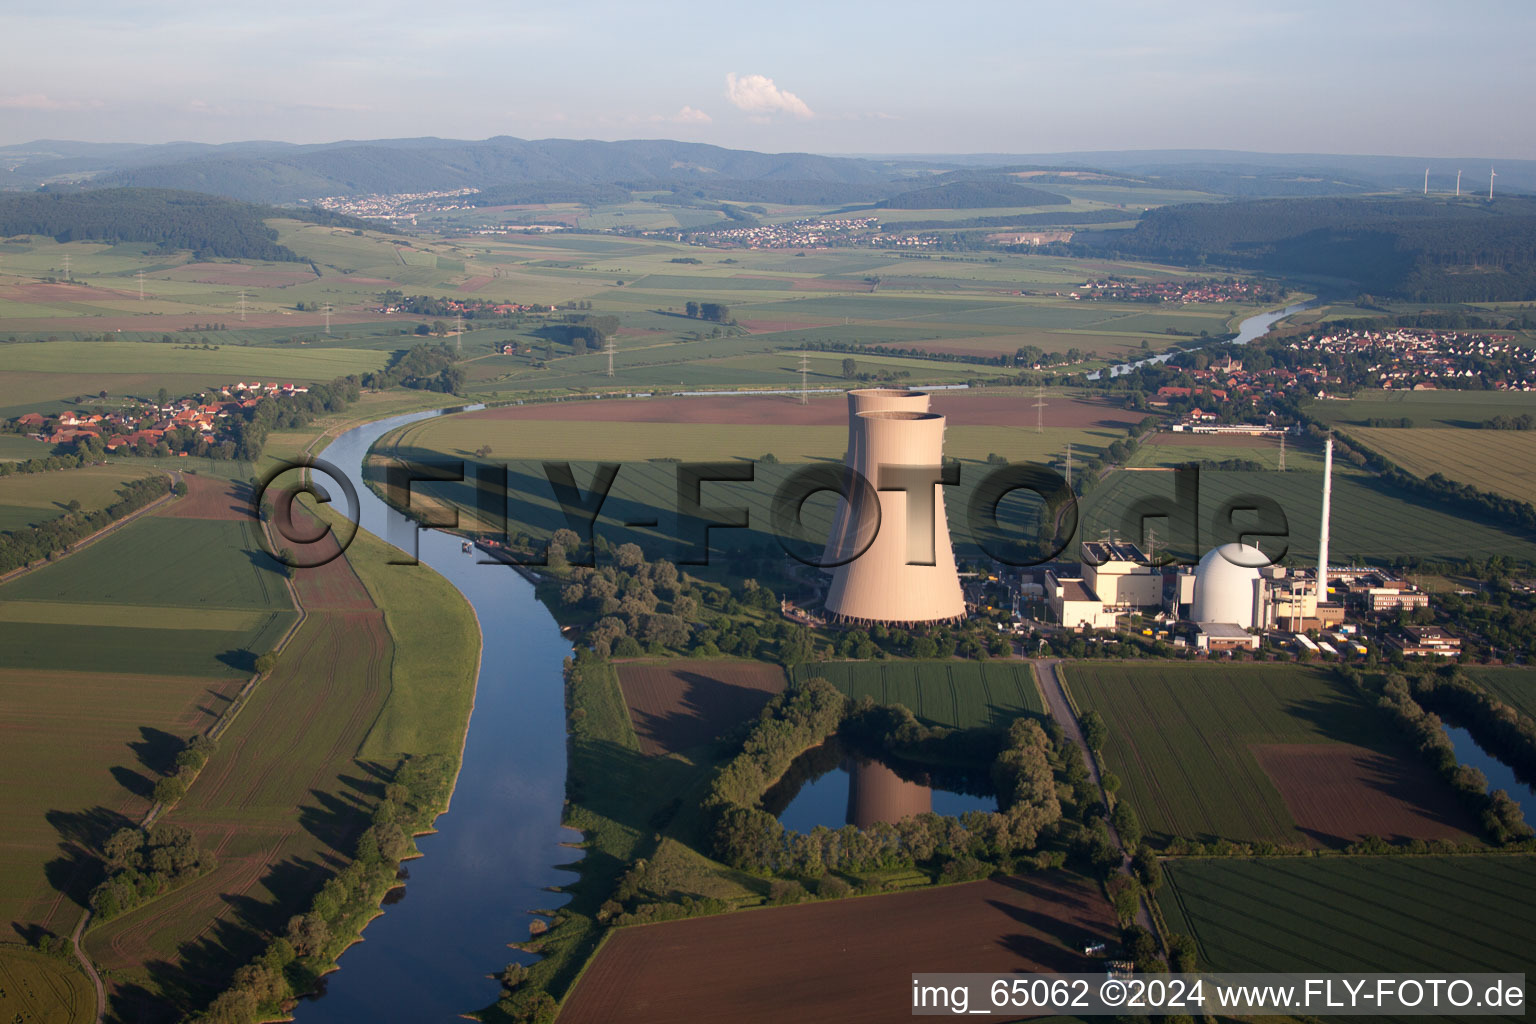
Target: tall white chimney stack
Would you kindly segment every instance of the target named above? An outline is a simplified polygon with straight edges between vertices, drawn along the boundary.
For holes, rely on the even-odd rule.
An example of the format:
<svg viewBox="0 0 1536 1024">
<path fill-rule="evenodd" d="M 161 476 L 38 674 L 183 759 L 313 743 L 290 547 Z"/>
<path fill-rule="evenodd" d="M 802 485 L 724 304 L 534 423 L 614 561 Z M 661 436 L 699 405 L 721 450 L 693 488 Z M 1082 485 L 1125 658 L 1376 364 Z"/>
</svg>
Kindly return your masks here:
<svg viewBox="0 0 1536 1024">
<path fill-rule="evenodd" d="M 1325 442 L 1325 459 L 1318 558 L 1317 583 L 1317 596 L 1320 604 L 1327 601 L 1331 504 L 1331 482 L 1334 442 L 1330 435 Z"/>
</svg>

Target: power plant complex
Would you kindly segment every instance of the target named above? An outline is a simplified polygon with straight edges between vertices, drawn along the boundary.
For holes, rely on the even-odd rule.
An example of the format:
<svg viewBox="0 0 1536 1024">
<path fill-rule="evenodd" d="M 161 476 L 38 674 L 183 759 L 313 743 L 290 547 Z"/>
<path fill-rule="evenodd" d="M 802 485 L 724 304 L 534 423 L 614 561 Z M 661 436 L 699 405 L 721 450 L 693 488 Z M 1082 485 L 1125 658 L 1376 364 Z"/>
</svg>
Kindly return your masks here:
<svg viewBox="0 0 1536 1024">
<path fill-rule="evenodd" d="M 1016 623 L 1018 600 L 1026 595 L 1043 598 L 1051 620 L 1069 630 L 1116 629 L 1121 615 L 1136 614 L 1170 628 L 1141 630 L 1204 650 L 1257 649 L 1262 630 L 1291 632 L 1299 646 L 1336 652 L 1327 639 L 1316 645 L 1305 633 L 1321 631 L 1346 648 L 1359 648 L 1345 624 L 1345 598 L 1368 613 L 1424 607 L 1428 595 L 1380 570 L 1329 566 L 1333 440 L 1325 441 L 1317 568 L 1289 570 L 1251 543 L 1228 543 L 1207 551 L 1194 568 L 1164 571 L 1137 544 L 1110 539 L 1082 542 L 1078 567 L 1054 565 L 1019 574 L 1013 590 Z M 830 575 L 823 607 L 827 621 L 850 625 L 886 624 L 906 627 L 957 622 L 983 606 L 976 581 L 963 585 L 951 543 L 939 470 L 943 462 L 946 417 L 931 411 L 928 393 L 898 388 L 870 388 L 847 391 L 848 433 L 844 485 L 821 564 Z M 995 582 L 1007 572 L 999 567 L 969 576 Z"/>
</svg>

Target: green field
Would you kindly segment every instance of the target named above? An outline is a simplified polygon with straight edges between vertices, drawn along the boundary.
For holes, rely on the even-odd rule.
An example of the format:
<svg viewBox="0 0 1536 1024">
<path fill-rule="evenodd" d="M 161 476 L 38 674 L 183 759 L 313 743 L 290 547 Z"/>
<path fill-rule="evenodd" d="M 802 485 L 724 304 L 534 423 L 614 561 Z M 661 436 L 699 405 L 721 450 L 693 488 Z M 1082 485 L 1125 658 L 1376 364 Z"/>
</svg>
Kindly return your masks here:
<svg viewBox="0 0 1536 1024">
<path fill-rule="evenodd" d="M 1348 428 L 1363 426 L 1371 418 L 1410 419 L 1414 428 L 1460 428 L 1475 427 L 1495 415 L 1517 415 L 1536 412 L 1536 394 L 1516 391 L 1444 391 L 1365 392 L 1359 397 L 1343 401 L 1319 401 L 1310 405 L 1307 411 L 1325 421 Z"/>
<path fill-rule="evenodd" d="M 10 610 L 0 618 L 0 667 L 187 675 L 213 678 L 249 673 L 252 658 L 268 649 L 293 621 L 294 613 L 276 564 L 262 551 L 248 522 L 174 518 L 150 515 L 52 565 L 14 580 L 0 588 L 0 598 Z"/>
<path fill-rule="evenodd" d="M 1254 748 L 1273 745 L 1354 745 L 1391 758 L 1415 758 L 1385 716 L 1325 670 L 1296 666 L 1151 665 L 1072 663 L 1061 666 L 1063 677 L 1081 712 L 1097 711 L 1109 726 L 1104 755 L 1108 768 L 1123 779 L 1121 795 L 1134 805 L 1149 835 L 1164 841 L 1177 837 L 1304 844 L 1308 838 L 1298 826 L 1275 783 L 1258 760 Z"/>
<path fill-rule="evenodd" d="M 95 1019 L 95 995 L 89 980 L 76 964 L 9 943 L 0 944 L 0 1020 L 25 1024 L 87 1024 Z"/>
<path fill-rule="evenodd" d="M 1536 718 L 1536 668 L 1499 668 L 1467 667 L 1466 672 L 1476 682 L 1488 690 L 1492 695 L 1526 715 Z"/>
<path fill-rule="evenodd" d="M 1449 480 L 1527 502 L 1536 502 L 1536 475 L 1531 470 L 1536 464 L 1536 432 L 1507 430 L 1473 430 L 1454 428 L 1381 428 L 1349 427 L 1349 435 L 1421 479 L 1438 473 Z"/>
<path fill-rule="evenodd" d="M 57 341 L 7 346 L 0 350 L 0 359 L 9 372 L 23 373 L 70 372 L 72 368 L 86 368 L 87 374 L 191 374 L 205 377 L 209 383 L 234 383 L 236 379 L 279 380 L 286 382 L 328 381 L 337 377 L 381 368 L 384 361 L 380 353 L 366 350 L 328 349 L 279 350 L 254 347 L 223 347 L 213 351 L 179 348 L 174 344 L 150 342 L 89 342 Z"/>
<path fill-rule="evenodd" d="M 1043 717 L 1046 711 L 1030 666 L 1026 663 L 939 661 L 904 661 L 896 662 L 836 662 L 799 665 L 790 672 L 795 684 L 814 678 L 825 678 L 855 700 L 868 695 L 880 704 L 900 704 L 909 708 L 923 723 L 951 728 L 1001 728 L 1022 715 Z"/>
<path fill-rule="evenodd" d="M 1331 971 L 1404 972 L 1464 971 L 1536 973 L 1536 858 L 1492 857 L 1385 857 L 1177 860 L 1164 863 L 1167 886 L 1157 897 L 1172 932 L 1194 935 L 1200 947 L 1202 966 L 1218 971 L 1276 972 Z"/>
<path fill-rule="evenodd" d="M 155 471 L 151 468 L 127 463 L 85 466 L 74 469 L 0 477 L 0 531 L 20 529 L 41 524 L 63 515 L 71 501 L 78 501 L 84 511 L 96 511 L 106 507 L 118 499 L 118 491 L 127 481 L 144 477 Z"/>
<path fill-rule="evenodd" d="M 1506 530 L 1495 522 L 1472 520 L 1438 502 L 1397 489 L 1380 478 L 1336 465 L 1333 484 L 1331 528 L 1332 557 L 1337 563 L 1388 562 L 1401 558 L 1442 558 L 1456 560 L 1500 554 L 1512 559 L 1536 561 L 1536 543 L 1522 533 Z M 1187 534 L 1174 536 L 1166 521 L 1156 524 L 1159 549 L 1172 549 L 1193 561 L 1210 548 L 1236 539 L 1236 527 L 1213 533 L 1213 519 L 1227 502 L 1242 507 L 1247 496 L 1267 497 L 1279 506 L 1289 527 L 1289 545 L 1271 537 L 1261 540 L 1261 549 L 1272 555 L 1288 545 L 1287 563 L 1302 564 L 1315 557 L 1321 510 L 1322 473 L 1289 470 L 1285 472 L 1201 470 L 1199 481 L 1199 543 L 1191 543 Z M 1139 535 L 1139 522 L 1128 515 L 1138 500 L 1150 496 L 1173 497 L 1174 479 L 1172 472 L 1114 472 L 1082 502 L 1084 536 L 1097 537 L 1107 530 L 1131 539 Z M 1234 520 L 1237 527 L 1251 526 L 1256 520 L 1242 513 Z"/>
<path fill-rule="evenodd" d="M 51 454 L 54 446 L 45 442 L 39 441 L 20 435 L 6 433 L 0 435 L 0 461 L 24 461 L 29 459 L 46 457 Z"/>
</svg>

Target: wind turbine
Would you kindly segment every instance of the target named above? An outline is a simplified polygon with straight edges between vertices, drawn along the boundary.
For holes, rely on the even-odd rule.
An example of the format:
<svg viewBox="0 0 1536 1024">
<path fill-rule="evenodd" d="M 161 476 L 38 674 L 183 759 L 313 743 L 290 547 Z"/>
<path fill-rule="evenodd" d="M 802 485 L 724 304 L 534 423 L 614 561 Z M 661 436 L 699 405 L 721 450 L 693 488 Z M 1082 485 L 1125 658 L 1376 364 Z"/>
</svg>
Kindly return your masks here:
<svg viewBox="0 0 1536 1024">
<path fill-rule="evenodd" d="M 1424 183 L 1423 194 L 1427 197 L 1427 189 L 1429 173 L 1429 168 L 1426 168 L 1424 178 Z"/>
<path fill-rule="evenodd" d="M 1496 172 L 1490 167 L 1489 199 L 1491 201 L 1493 197 L 1494 178 L 1496 177 Z"/>
<path fill-rule="evenodd" d="M 1460 195 L 1460 188 L 1462 172 L 1459 169 L 1457 173 L 1456 192 L 1456 196 L 1459 197 Z"/>
</svg>

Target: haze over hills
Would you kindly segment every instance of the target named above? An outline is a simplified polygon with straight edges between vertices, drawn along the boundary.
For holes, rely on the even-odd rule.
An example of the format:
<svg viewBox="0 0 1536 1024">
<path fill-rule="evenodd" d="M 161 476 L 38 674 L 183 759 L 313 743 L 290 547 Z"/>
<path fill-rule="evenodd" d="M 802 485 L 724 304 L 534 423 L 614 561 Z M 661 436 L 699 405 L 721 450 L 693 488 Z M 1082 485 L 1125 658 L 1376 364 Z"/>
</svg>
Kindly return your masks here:
<svg viewBox="0 0 1536 1024">
<path fill-rule="evenodd" d="M 840 193 L 852 202 L 887 199 L 920 186 L 1007 172 L 1018 183 L 1049 184 L 1051 171 L 1109 173 L 1115 184 L 1141 183 L 1234 196 L 1347 195 L 1383 189 L 1414 189 L 1428 166 L 1433 191 L 1449 191 L 1460 168 L 1468 194 L 1485 187 L 1488 165 L 1498 168 L 1500 193 L 1536 191 L 1536 161 L 1255 153 L 1207 150 L 1113 151 L 1023 155 L 830 156 L 805 153 L 765 153 L 666 140 L 603 141 L 559 139 L 528 140 L 503 136 L 473 141 L 432 138 L 348 141 L 308 145 L 256 140 L 218 145 L 185 142 L 143 145 L 44 140 L 0 148 L 0 189 L 13 190 L 72 187 L 155 187 L 207 192 L 252 202 L 291 203 L 323 196 L 494 188 L 525 183 L 614 184 L 694 183 L 715 191 L 726 182 L 808 182 L 850 187 Z"/>
</svg>

